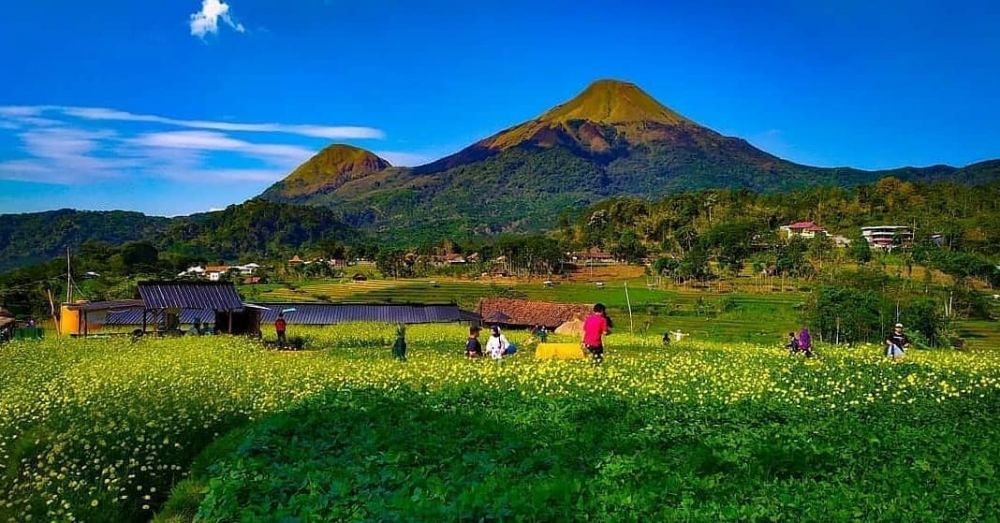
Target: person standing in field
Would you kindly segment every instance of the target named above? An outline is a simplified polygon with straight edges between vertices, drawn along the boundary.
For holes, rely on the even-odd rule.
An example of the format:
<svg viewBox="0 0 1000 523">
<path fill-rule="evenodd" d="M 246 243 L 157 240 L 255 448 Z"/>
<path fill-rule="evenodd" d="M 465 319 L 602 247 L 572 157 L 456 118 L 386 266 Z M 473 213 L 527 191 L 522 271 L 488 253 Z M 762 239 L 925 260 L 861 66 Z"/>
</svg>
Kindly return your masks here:
<svg viewBox="0 0 1000 523">
<path fill-rule="evenodd" d="M 803 327 L 799 333 L 798 340 L 799 349 L 807 358 L 813 356 L 812 349 L 811 339 L 811 335 L 808 327 Z"/>
<path fill-rule="evenodd" d="M 479 339 L 480 331 L 480 326 L 472 326 L 470 329 L 470 333 L 466 344 L 465 351 L 466 357 L 470 359 L 479 358 L 483 356 L 483 349 Z"/>
<path fill-rule="evenodd" d="M 393 347 L 393 354 L 394 358 L 400 361 L 406 361 L 407 344 L 405 338 L 405 324 L 398 324 L 396 331 L 396 335 Z"/>
<path fill-rule="evenodd" d="M 283 312 L 279 312 L 278 316 L 274 324 L 275 329 L 277 338 L 277 343 L 279 347 L 284 348 L 287 342 L 286 337 L 286 332 L 287 324 L 283 316 Z"/>
<path fill-rule="evenodd" d="M 887 337 L 886 342 L 887 346 L 886 355 L 888 356 L 894 361 L 903 357 L 905 353 L 905 348 L 910 342 L 909 338 L 903 333 L 903 325 L 900 323 L 896 323 L 893 332 Z"/>
<path fill-rule="evenodd" d="M 603 360 L 604 351 L 603 342 L 603 336 L 611 333 L 611 322 L 606 313 L 606 308 L 603 304 L 599 303 L 594 305 L 593 312 L 585 320 L 583 326 L 583 346 L 585 351 L 592 357 L 595 364 L 600 364 Z"/>
</svg>

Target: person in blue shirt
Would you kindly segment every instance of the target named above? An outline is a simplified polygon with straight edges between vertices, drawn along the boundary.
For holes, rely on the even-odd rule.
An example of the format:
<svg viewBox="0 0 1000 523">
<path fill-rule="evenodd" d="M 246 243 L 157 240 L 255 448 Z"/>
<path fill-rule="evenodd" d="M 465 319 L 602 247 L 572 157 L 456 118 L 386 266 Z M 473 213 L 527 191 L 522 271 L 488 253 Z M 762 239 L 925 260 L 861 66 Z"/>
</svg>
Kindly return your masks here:
<svg viewBox="0 0 1000 523">
<path fill-rule="evenodd" d="M 470 329 L 470 333 L 466 343 L 465 352 L 466 356 L 471 359 L 475 358 L 479 358 L 483 356 L 483 351 L 482 346 L 479 340 L 480 331 L 480 327 L 476 326 L 472 326 Z"/>
</svg>

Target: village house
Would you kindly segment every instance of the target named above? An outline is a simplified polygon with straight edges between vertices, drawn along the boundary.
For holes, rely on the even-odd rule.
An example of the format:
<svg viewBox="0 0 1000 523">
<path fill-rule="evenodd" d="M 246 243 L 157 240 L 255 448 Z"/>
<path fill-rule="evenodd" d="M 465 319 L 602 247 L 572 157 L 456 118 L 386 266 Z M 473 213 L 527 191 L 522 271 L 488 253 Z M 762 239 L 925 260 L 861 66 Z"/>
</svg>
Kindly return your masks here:
<svg viewBox="0 0 1000 523">
<path fill-rule="evenodd" d="M 891 251 L 897 248 L 906 248 L 911 246 L 914 238 L 914 234 L 911 228 L 906 226 L 886 225 L 879 226 L 870 226 L 861 228 L 862 237 L 866 240 L 871 248 L 884 251 Z"/>
<path fill-rule="evenodd" d="M 181 272 L 176 276 L 179 278 L 200 278 L 204 275 L 205 271 L 204 267 L 198 266 L 192 266 Z"/>
<path fill-rule="evenodd" d="M 609 252 L 592 246 L 589 250 L 572 253 L 567 253 L 571 261 L 576 262 L 581 262 L 593 264 L 610 264 L 618 262 Z"/>
<path fill-rule="evenodd" d="M 818 235 L 829 236 L 828 232 L 813 221 L 801 221 L 791 224 L 782 226 L 778 229 L 784 234 L 787 239 L 790 239 L 798 237 L 806 239 L 811 239 Z"/>
<path fill-rule="evenodd" d="M 209 281 L 221 281 L 226 274 L 230 271 L 230 267 L 225 265 L 210 265 L 205 267 L 204 274 Z"/>
</svg>

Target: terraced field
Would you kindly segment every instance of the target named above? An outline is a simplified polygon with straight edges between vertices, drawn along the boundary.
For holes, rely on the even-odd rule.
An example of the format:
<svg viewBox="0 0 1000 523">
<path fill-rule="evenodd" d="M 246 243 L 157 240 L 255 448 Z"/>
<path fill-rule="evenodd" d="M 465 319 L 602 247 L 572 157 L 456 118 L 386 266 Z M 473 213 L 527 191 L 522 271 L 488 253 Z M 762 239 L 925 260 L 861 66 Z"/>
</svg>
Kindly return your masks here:
<svg viewBox="0 0 1000 523">
<path fill-rule="evenodd" d="M 797 308 L 806 296 L 801 293 L 752 294 L 743 292 L 724 294 L 692 290 L 663 290 L 648 288 L 642 279 L 630 280 L 627 299 L 624 281 L 608 282 L 602 288 L 590 283 L 564 283 L 548 286 L 539 283 L 523 284 L 506 284 L 446 279 L 422 279 L 418 280 L 377 280 L 362 282 L 311 282 L 294 289 L 279 289 L 262 294 L 261 301 L 323 301 L 377 303 L 434 302 L 452 302 L 473 310 L 481 298 L 489 296 L 504 296 L 565 303 L 605 303 L 618 322 L 618 329 L 630 327 L 637 332 L 661 332 L 678 329 L 700 339 L 739 340 L 766 343 L 779 343 L 782 333 L 797 328 Z M 628 305 L 632 307 L 633 321 L 628 323 Z"/>
<path fill-rule="evenodd" d="M 664 290 L 647 287 L 645 278 L 628 280 L 628 301 L 625 294 L 625 281 L 610 281 L 599 287 L 593 283 L 575 282 L 558 283 L 550 287 L 539 283 L 494 282 L 451 279 L 427 279 L 308 282 L 294 289 L 280 288 L 260 294 L 261 302 L 295 302 L 318 301 L 374 303 L 399 303 L 454 302 L 467 309 L 474 309 L 482 297 L 500 296 L 568 303 L 603 303 L 609 307 L 620 328 L 628 328 L 628 305 L 630 300 L 633 314 L 632 329 L 640 333 L 680 330 L 696 338 L 733 341 L 750 341 L 763 344 L 781 344 L 785 333 L 799 328 L 799 308 L 807 298 L 807 293 L 796 291 L 758 293 L 745 290 L 751 288 L 745 281 L 738 287 L 741 291 L 720 293 L 709 290 L 684 289 Z M 955 327 L 972 347 L 1000 347 L 1000 323 L 993 321 L 959 321 Z"/>
</svg>

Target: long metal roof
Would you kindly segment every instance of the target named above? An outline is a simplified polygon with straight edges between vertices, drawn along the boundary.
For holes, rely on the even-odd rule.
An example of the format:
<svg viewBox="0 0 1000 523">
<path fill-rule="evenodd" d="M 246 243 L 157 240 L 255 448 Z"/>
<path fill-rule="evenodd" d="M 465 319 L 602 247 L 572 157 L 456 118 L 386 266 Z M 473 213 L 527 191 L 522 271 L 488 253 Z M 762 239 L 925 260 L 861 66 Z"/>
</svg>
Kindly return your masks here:
<svg viewBox="0 0 1000 523">
<path fill-rule="evenodd" d="M 140 308 L 131 308 L 133 309 L 118 310 L 109 312 L 102 325 L 111 326 L 137 326 L 143 323 L 143 315 L 144 309 Z M 181 324 L 193 324 L 196 318 L 200 320 L 203 324 L 211 324 L 215 322 L 215 312 L 211 310 L 197 309 L 182 309 L 179 315 Z M 161 323 L 162 311 L 158 310 L 150 310 L 146 311 L 146 323 L 149 325 L 155 325 Z"/>
<path fill-rule="evenodd" d="M 287 310 L 284 314 L 286 322 L 291 325 L 329 325 L 352 322 L 397 323 L 413 324 L 426 323 L 441 323 L 478 321 L 478 315 L 460 310 L 457 305 L 370 304 L 275 303 L 268 303 L 257 306 L 248 304 L 244 306 L 260 310 L 261 323 L 274 323 L 280 311 Z M 141 325 L 143 309 L 137 308 L 121 311 L 114 311 L 108 314 L 103 324 L 111 326 Z M 199 309 L 182 309 L 180 313 L 180 324 L 192 324 L 196 317 L 203 323 L 215 323 L 215 314 L 213 310 Z M 158 323 L 160 318 L 159 311 L 148 311 L 146 319 L 148 324 Z"/>
<path fill-rule="evenodd" d="M 227 282 L 140 282 L 138 287 L 140 295 L 147 309 L 195 309 L 215 311 L 235 311 L 243 308 L 242 302 L 234 286 Z"/>
<path fill-rule="evenodd" d="M 261 321 L 265 323 L 274 323 L 280 310 L 295 309 L 284 314 L 286 322 L 290 324 L 311 325 L 326 325 L 351 322 L 400 323 L 408 324 L 453 322 L 466 321 L 457 305 L 370 304 L 333 304 L 295 303 L 277 304 L 261 304 L 268 308 L 261 311 Z"/>
</svg>

